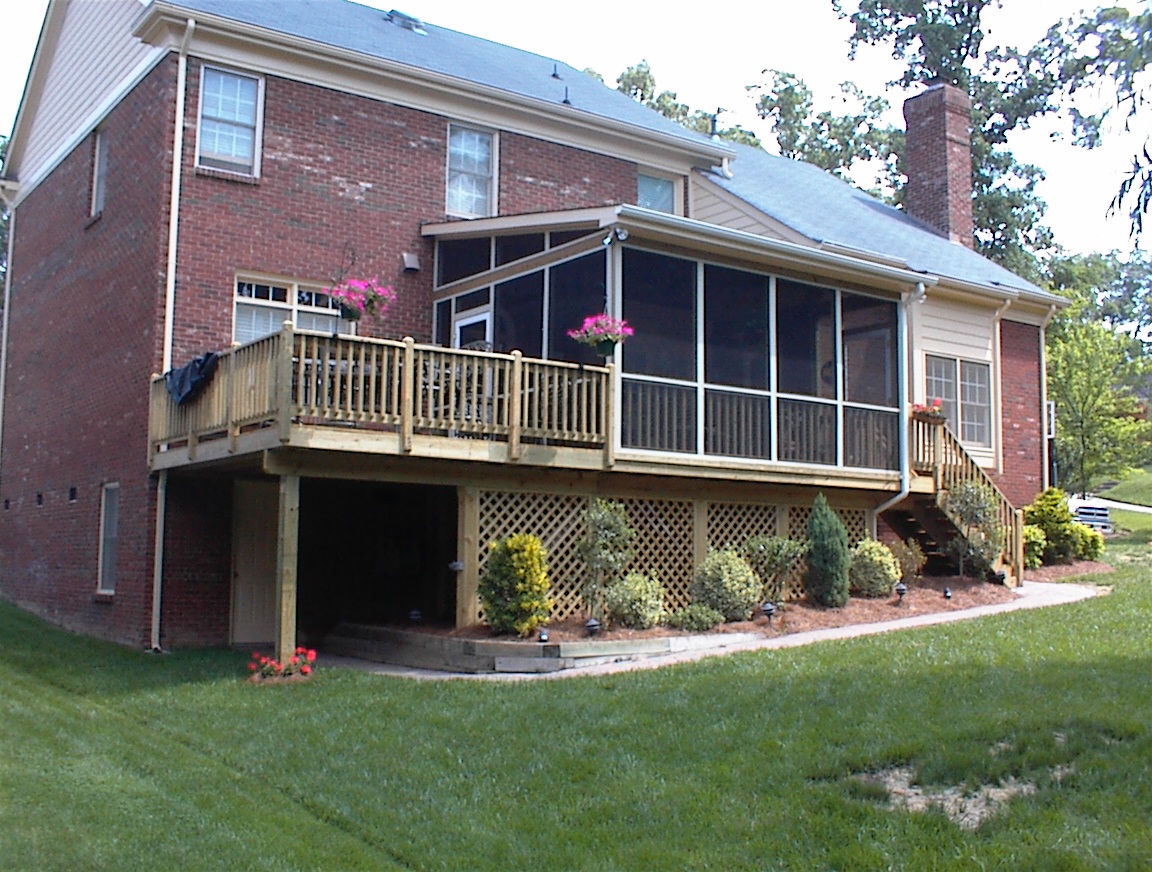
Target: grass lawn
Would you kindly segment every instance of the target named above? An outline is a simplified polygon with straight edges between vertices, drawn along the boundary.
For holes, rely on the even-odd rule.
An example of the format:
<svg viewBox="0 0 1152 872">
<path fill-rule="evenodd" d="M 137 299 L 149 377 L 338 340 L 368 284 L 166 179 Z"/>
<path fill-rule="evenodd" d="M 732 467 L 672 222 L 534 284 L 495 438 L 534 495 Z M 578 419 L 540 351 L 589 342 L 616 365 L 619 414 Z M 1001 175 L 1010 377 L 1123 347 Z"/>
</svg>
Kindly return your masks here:
<svg viewBox="0 0 1152 872">
<path fill-rule="evenodd" d="M 256 687 L 244 682 L 246 657 L 228 652 L 185 652 L 155 657 L 55 631 L 6 605 L 0 606 L 4 680 L 0 694 L 0 869 L 435 869 L 454 870 L 843 869 L 1142 869 L 1152 867 L 1152 673 L 1148 639 L 1152 616 L 1151 529 L 1142 528 L 1111 550 L 1121 568 L 1102 578 L 1115 592 L 1080 604 L 792 650 L 748 653 L 633 674 L 526 682 L 412 681 L 328 669 L 306 684 Z M 975 787 L 1015 776 L 1037 786 L 972 832 L 937 812 L 889 811 L 879 792 L 847 776 L 898 765 L 912 765 L 924 785 Z"/>
<path fill-rule="evenodd" d="M 1152 507 L 1152 473 L 1147 470 L 1143 470 L 1125 479 L 1106 491 L 1103 491 L 1100 495 L 1114 500 Z"/>
</svg>

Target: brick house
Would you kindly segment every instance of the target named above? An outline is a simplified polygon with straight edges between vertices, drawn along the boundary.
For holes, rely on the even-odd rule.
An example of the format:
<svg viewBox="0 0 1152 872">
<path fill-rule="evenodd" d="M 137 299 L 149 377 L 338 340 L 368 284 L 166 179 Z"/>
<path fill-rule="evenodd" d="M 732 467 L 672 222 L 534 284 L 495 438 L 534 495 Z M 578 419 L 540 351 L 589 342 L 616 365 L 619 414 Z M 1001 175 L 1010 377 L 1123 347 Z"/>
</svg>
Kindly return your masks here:
<svg viewBox="0 0 1152 872">
<path fill-rule="evenodd" d="M 635 568 L 658 573 L 680 604 L 693 566 L 708 548 L 762 533 L 802 536 L 813 497 L 823 491 L 856 539 L 948 524 L 938 505 L 950 482 L 973 479 L 998 487 L 1007 539 L 1002 563 L 1010 582 L 1019 576 L 1019 507 L 1045 486 L 1043 332 L 1060 300 L 973 253 L 965 98 L 946 86 L 909 100 L 909 216 L 811 167 L 693 134 L 563 63 L 343 0 L 51 1 L 0 181 L 12 214 L 0 395 L 0 596 L 72 629 L 145 647 L 319 640 L 342 620 L 393 621 L 417 607 L 430 620 L 465 625 L 478 617 L 475 590 L 489 541 L 508 532 L 536 532 L 548 546 L 559 615 L 578 612 L 580 514 L 594 495 L 624 500 L 641 537 Z M 398 293 L 386 316 L 350 321 L 323 289 L 347 276 L 378 276 Z M 637 333 L 603 359 L 565 336 L 588 313 L 626 317 Z M 195 400 L 178 406 L 156 376 L 218 351 L 216 374 Z M 948 427 L 915 419 L 911 404 L 941 396 Z"/>
</svg>

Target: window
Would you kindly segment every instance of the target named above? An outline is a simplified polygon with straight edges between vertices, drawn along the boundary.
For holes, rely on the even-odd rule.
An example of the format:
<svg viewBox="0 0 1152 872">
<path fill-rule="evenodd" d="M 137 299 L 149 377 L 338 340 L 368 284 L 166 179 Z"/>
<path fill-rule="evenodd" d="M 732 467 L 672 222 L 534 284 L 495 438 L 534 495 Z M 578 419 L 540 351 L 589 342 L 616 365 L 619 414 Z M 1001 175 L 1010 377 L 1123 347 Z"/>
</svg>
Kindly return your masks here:
<svg viewBox="0 0 1152 872">
<path fill-rule="evenodd" d="M 119 518 L 119 483 L 107 483 L 102 487 L 99 549 L 98 560 L 98 592 L 109 594 L 114 593 L 117 579 L 117 553 Z"/>
<path fill-rule="evenodd" d="M 493 134 L 472 129 L 453 125 L 449 129 L 447 196 L 447 210 L 449 214 L 467 217 L 485 217 L 495 214 L 494 203 L 494 161 L 495 143 Z"/>
<path fill-rule="evenodd" d="M 99 129 L 94 132 L 92 175 L 92 192 L 90 207 L 90 216 L 94 217 L 100 215 L 104 208 L 106 184 L 107 162 L 107 136 L 105 131 Z"/>
<path fill-rule="evenodd" d="M 259 149 L 261 108 L 263 84 L 261 79 L 217 69 L 202 67 L 197 166 L 223 170 L 254 176 L 259 175 Z"/>
<path fill-rule="evenodd" d="M 645 208 L 677 215 L 676 200 L 676 183 L 672 179 L 640 173 L 638 177 L 638 184 L 637 205 Z"/>
<path fill-rule="evenodd" d="M 239 343 L 245 343 L 279 331 L 284 321 L 291 320 L 298 329 L 350 334 L 354 332 L 354 323 L 339 317 L 339 305 L 319 289 L 294 283 L 277 283 L 251 279 L 239 279 L 236 284 L 233 339 Z"/>
<path fill-rule="evenodd" d="M 983 446 L 992 446 L 990 366 L 986 364 L 928 355 L 926 361 L 926 394 L 929 399 L 940 398 L 950 429 L 959 435 L 962 442 Z"/>
</svg>

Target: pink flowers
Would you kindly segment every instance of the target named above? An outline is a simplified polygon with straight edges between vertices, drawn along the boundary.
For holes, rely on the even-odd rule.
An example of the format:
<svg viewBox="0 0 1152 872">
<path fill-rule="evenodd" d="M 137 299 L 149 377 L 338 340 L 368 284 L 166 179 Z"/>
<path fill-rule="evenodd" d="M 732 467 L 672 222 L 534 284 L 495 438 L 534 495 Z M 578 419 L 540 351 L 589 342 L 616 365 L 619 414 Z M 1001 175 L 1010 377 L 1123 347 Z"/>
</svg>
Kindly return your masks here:
<svg viewBox="0 0 1152 872">
<path fill-rule="evenodd" d="M 613 343 L 621 342 L 624 338 L 634 335 L 634 330 L 625 320 L 613 318 L 605 313 L 587 316 L 580 328 L 567 331 L 567 335 L 580 343 L 593 346 L 608 342 Z"/>
<path fill-rule="evenodd" d="M 927 404 L 913 403 L 911 408 L 913 412 L 927 413 L 942 414 L 942 400 L 939 398 L 931 398 Z"/>
<path fill-rule="evenodd" d="M 347 279 L 332 287 L 324 289 L 324 293 L 340 305 L 343 315 L 350 320 L 357 320 L 366 313 L 383 315 L 398 296 L 392 286 L 382 284 L 377 277 L 362 279 Z"/>
<path fill-rule="evenodd" d="M 283 664 L 271 657 L 262 654 L 258 651 L 253 651 L 251 655 L 252 659 L 248 666 L 248 670 L 251 674 L 251 680 L 257 681 L 295 676 L 307 677 L 313 674 L 317 651 L 300 646 L 296 648 L 294 654 Z"/>
</svg>

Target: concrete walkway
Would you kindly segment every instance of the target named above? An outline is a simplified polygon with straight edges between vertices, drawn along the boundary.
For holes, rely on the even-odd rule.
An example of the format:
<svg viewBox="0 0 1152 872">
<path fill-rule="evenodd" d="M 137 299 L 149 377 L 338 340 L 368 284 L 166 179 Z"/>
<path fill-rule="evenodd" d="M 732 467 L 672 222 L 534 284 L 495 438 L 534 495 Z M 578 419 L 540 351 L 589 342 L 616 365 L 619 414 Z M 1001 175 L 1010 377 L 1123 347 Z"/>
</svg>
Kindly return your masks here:
<svg viewBox="0 0 1152 872">
<path fill-rule="evenodd" d="M 1093 497 L 1093 501 L 1104 505 L 1111 509 L 1116 509 L 1140 513 L 1152 514 L 1152 507 L 1142 505 L 1127 503 L 1099 497 Z"/>
<path fill-rule="evenodd" d="M 797 647 L 831 639 L 847 639 L 917 627 L 948 623 L 1019 610 L 1070 604 L 1108 592 L 1107 588 L 1084 584 L 1025 582 L 1016 590 L 1017 598 L 1012 601 L 962 610 L 925 614 L 896 620 L 811 631 L 725 645 L 722 634 L 716 634 L 717 646 L 639 660 L 627 660 L 542 674 L 465 674 L 390 665 L 320 653 L 318 666 L 359 669 L 368 673 L 421 679 L 440 679 L 506 681 L 555 679 L 589 675 L 603 675 L 643 669 L 650 669 L 741 651 L 766 650 Z"/>
</svg>

